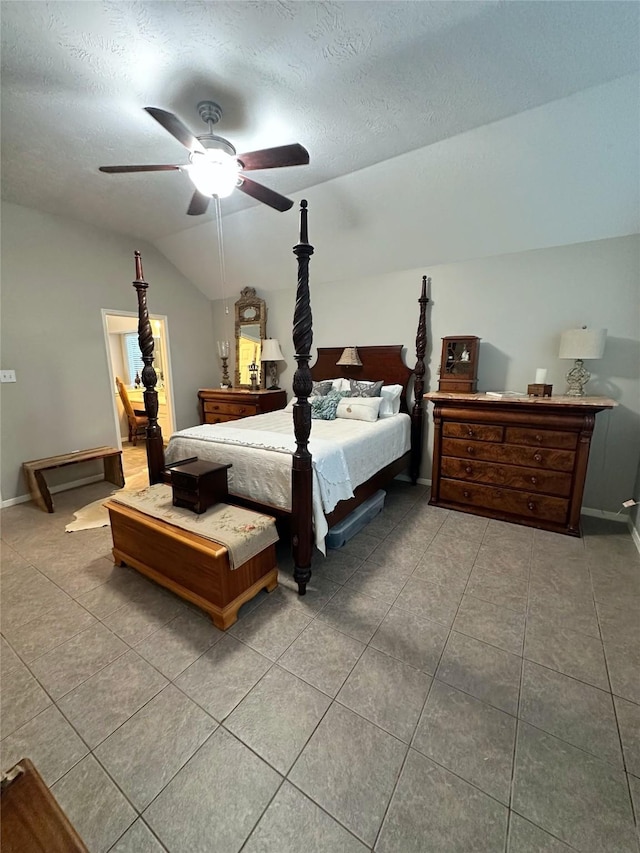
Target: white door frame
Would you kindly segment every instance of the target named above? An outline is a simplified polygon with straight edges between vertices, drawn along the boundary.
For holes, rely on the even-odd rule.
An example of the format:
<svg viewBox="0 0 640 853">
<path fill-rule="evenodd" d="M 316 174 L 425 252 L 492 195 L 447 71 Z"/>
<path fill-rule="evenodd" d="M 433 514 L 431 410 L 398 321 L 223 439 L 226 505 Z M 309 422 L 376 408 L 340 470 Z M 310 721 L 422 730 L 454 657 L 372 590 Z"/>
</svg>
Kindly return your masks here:
<svg viewBox="0 0 640 853">
<path fill-rule="evenodd" d="M 160 335 L 163 349 L 164 361 L 162 368 L 165 379 L 165 392 L 167 403 L 167 413 L 171 433 L 175 431 L 175 409 L 173 391 L 173 384 L 169 338 L 168 319 L 166 315 L 150 314 L 150 319 L 160 321 Z M 110 352 L 108 322 L 106 317 L 111 316 L 130 317 L 138 321 L 138 313 L 117 309 L 106 309 L 101 309 L 106 356 L 108 369 L 111 398 L 118 448 L 122 450 L 122 440 L 120 426 L 120 420 L 117 407 L 115 391 L 115 377 Z M 163 440 L 167 440 L 169 436 L 163 436 Z"/>
</svg>

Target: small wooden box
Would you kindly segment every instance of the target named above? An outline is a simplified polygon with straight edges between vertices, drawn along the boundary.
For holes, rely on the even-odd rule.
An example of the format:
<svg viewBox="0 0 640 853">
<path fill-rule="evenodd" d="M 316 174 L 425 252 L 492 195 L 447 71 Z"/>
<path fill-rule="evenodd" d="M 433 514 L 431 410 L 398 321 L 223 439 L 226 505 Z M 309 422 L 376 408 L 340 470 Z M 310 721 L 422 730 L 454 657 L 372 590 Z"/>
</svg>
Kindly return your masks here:
<svg viewBox="0 0 640 853">
<path fill-rule="evenodd" d="M 552 396 L 552 384 L 529 384 L 527 388 L 527 392 L 528 396 L 548 397 Z"/>
<path fill-rule="evenodd" d="M 228 497 L 227 469 L 232 466 L 228 464 L 218 464 L 201 460 L 197 460 L 170 468 L 171 485 L 173 492 L 173 505 L 189 509 L 198 514 L 202 514 L 211 506 L 217 503 L 226 501 Z"/>
</svg>

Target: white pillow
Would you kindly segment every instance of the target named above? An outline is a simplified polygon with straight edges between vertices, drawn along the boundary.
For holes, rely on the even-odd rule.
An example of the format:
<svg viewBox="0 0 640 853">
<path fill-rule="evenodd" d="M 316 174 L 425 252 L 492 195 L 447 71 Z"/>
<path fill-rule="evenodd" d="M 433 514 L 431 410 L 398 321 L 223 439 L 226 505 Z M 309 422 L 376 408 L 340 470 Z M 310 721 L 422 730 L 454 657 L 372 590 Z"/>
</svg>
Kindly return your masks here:
<svg viewBox="0 0 640 853">
<path fill-rule="evenodd" d="M 381 403 L 379 413 L 379 418 L 387 418 L 399 413 L 401 403 L 402 385 L 395 385 L 383 386 L 381 390 Z"/>
<path fill-rule="evenodd" d="M 287 404 L 282 411 L 286 413 L 290 413 L 293 412 L 294 405 L 298 398 L 294 396 Z M 307 398 L 310 403 L 315 397 L 313 395 Z"/>
<path fill-rule="evenodd" d="M 350 391 L 350 380 L 345 378 L 338 378 L 332 380 L 332 389 L 338 391 Z"/>
<path fill-rule="evenodd" d="M 361 420 L 362 421 L 373 422 L 377 420 L 382 397 L 374 397 L 364 398 L 360 397 L 358 398 L 345 398 L 340 400 L 336 413 L 336 417 L 340 418 Z"/>
</svg>

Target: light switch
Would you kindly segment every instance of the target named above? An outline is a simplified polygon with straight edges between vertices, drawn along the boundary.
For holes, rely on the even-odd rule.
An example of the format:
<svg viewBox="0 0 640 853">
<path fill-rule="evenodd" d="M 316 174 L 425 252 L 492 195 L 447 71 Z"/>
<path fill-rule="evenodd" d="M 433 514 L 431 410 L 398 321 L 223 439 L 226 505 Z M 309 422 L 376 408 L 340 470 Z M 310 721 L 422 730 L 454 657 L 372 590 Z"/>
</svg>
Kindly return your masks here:
<svg viewBox="0 0 640 853">
<path fill-rule="evenodd" d="M 0 370 L 0 383 L 7 383 L 16 382 L 16 374 L 15 370 Z"/>
</svg>

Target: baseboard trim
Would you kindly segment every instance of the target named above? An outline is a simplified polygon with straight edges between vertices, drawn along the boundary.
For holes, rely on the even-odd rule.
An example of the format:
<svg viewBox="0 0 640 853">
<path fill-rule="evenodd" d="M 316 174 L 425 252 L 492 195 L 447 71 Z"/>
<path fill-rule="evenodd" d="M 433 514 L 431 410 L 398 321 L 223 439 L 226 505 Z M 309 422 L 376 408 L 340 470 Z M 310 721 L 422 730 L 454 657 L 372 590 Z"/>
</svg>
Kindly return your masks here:
<svg viewBox="0 0 640 853">
<path fill-rule="evenodd" d="M 580 514 L 593 517 L 604 518 L 604 519 L 621 523 L 626 523 L 629 521 L 629 517 L 627 513 L 620 513 L 622 512 L 615 513 L 608 511 L 582 506 Z"/>
<path fill-rule="evenodd" d="M 393 478 L 405 482 L 412 482 L 411 478 L 405 474 L 400 474 Z M 418 478 L 416 482 L 422 485 L 431 486 L 431 480 L 423 478 Z"/>
<path fill-rule="evenodd" d="M 640 553 L 640 533 L 633 523 L 630 517 L 628 520 L 628 524 L 630 531 L 632 539 L 639 553 Z"/>
<path fill-rule="evenodd" d="M 55 486 L 49 487 L 49 492 L 53 494 L 104 480 L 104 474 L 99 474 Z M 31 495 L 27 494 L 2 501 L 0 507 L 5 508 L 27 502 L 32 500 Z"/>
</svg>

